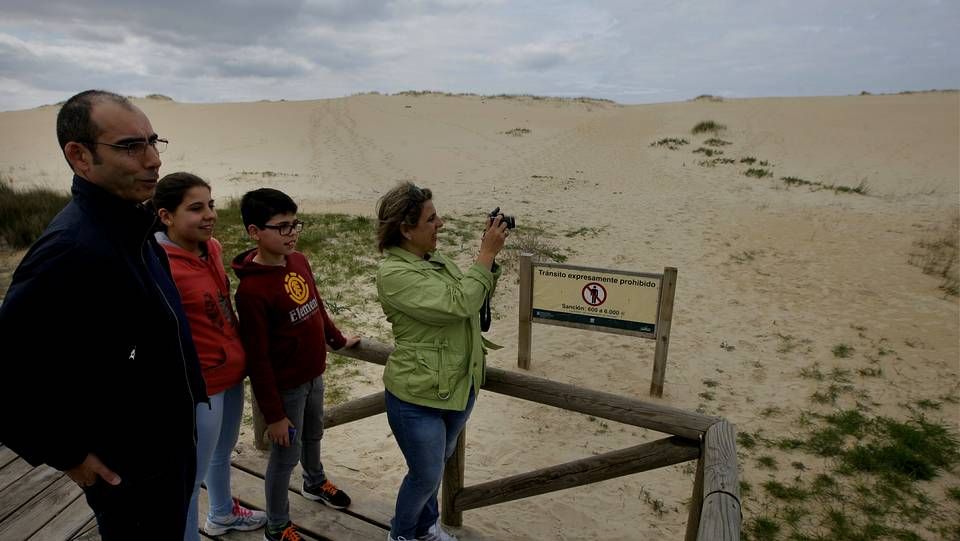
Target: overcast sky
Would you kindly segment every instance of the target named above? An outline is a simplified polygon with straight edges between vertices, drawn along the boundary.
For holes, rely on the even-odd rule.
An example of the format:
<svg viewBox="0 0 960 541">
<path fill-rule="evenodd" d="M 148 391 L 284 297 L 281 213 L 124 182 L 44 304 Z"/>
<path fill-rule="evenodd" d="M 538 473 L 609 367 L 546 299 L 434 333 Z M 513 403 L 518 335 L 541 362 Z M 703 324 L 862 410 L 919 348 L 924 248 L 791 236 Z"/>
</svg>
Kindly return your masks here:
<svg viewBox="0 0 960 541">
<path fill-rule="evenodd" d="M 163 94 L 184 102 L 209 102 L 338 97 L 368 91 L 434 90 L 488 94 L 503 93 L 603 97 L 625 104 L 685 100 L 704 93 L 730 97 L 847 94 L 960 87 L 960 0 L 911 0 L 609 0 L 603 1 L 519 0 L 0 0 L 0 110 L 22 109 L 56 102 L 86 88 L 102 88 L 129 95 Z"/>
</svg>

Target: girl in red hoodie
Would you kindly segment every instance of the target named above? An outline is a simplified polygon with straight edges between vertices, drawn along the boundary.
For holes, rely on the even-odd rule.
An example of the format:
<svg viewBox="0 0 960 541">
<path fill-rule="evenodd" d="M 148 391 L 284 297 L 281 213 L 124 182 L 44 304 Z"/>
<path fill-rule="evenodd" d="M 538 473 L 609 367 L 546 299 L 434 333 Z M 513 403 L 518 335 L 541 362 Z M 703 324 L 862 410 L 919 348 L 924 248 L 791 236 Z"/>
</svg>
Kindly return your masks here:
<svg viewBox="0 0 960 541">
<path fill-rule="evenodd" d="M 237 320 L 230 298 L 229 284 L 221 259 L 221 244 L 212 236 L 217 217 L 209 184 L 192 173 L 177 172 L 166 176 L 159 181 L 153 200 L 163 230 L 154 234 L 168 256 L 175 283 L 180 293 L 198 355 L 211 403 L 197 405 L 197 473 L 184 536 L 187 541 L 199 540 L 197 501 L 201 482 L 206 481 L 210 505 L 203 531 L 210 535 L 221 535 L 232 529 L 245 531 L 260 528 L 266 523 L 265 513 L 244 508 L 230 494 L 230 458 L 237 441 L 243 408 L 246 365 L 244 350 L 237 331 Z"/>
</svg>

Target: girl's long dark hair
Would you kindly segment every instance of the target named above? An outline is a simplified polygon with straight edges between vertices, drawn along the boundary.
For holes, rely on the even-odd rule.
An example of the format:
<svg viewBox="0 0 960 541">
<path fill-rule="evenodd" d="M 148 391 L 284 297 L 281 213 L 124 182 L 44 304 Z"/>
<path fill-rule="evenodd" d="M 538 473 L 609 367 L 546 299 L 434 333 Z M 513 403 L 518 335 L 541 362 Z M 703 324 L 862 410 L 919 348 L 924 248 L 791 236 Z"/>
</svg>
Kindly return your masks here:
<svg viewBox="0 0 960 541">
<path fill-rule="evenodd" d="M 198 176 L 187 172 L 176 172 L 167 175 L 159 180 L 151 204 L 155 213 L 162 208 L 172 212 L 181 204 L 187 191 L 194 187 L 204 187 L 210 190 L 211 186 L 204 180 Z M 167 228 L 157 219 L 157 229 L 163 231 Z"/>
</svg>

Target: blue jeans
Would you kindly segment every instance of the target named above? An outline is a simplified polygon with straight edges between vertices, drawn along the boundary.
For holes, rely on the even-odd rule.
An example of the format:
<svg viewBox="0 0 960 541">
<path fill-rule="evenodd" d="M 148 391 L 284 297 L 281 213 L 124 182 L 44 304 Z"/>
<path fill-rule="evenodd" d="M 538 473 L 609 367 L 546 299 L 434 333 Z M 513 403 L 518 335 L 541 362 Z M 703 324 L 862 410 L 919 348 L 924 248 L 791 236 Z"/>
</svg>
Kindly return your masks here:
<svg viewBox="0 0 960 541">
<path fill-rule="evenodd" d="M 244 403 L 244 384 L 241 382 L 233 387 L 210 397 L 209 405 L 201 403 L 196 406 L 197 434 L 197 473 L 189 508 L 184 536 L 185 541 L 199 541 L 198 497 L 202 480 L 206 483 L 209 499 L 209 508 L 208 517 L 229 515 L 232 511 L 232 503 L 230 483 L 231 454 L 237 442 Z"/>
<path fill-rule="evenodd" d="M 324 383 L 321 375 L 295 388 L 280 391 L 281 398 L 286 416 L 297 430 L 288 448 L 273 443 L 265 475 L 266 510 L 269 528 L 277 528 L 290 521 L 288 496 L 290 477 L 293 470 L 299 460 L 303 469 L 303 482 L 310 490 L 323 484 L 326 479 L 320 456 L 321 450 L 321 440 L 324 432 L 323 421 Z"/>
<path fill-rule="evenodd" d="M 395 538 L 402 536 L 409 540 L 425 535 L 430 527 L 436 522 L 439 516 L 437 497 L 446 460 L 455 452 L 457 440 L 473 408 L 475 397 L 472 389 L 465 410 L 457 411 L 438 409 L 417 405 L 402 400 L 385 390 L 386 411 L 389 424 L 407 463 L 408 471 L 402 482 L 398 493 L 394 516 L 391 522 L 391 535 Z"/>
</svg>

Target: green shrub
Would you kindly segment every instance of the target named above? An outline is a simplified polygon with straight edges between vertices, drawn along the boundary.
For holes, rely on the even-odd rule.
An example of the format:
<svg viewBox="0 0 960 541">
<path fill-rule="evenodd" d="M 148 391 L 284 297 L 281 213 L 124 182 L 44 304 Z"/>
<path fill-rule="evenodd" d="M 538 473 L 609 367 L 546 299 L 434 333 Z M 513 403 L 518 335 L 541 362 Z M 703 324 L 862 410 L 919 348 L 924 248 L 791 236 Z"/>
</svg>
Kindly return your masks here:
<svg viewBox="0 0 960 541">
<path fill-rule="evenodd" d="M 708 120 L 706 121 L 702 121 L 695 125 L 692 129 L 692 134 L 707 133 L 717 133 L 721 131 L 726 130 L 726 126 L 722 124 L 716 122 L 712 120 Z"/>
<path fill-rule="evenodd" d="M 15 190 L 6 180 L 0 179 L 0 243 L 17 249 L 29 247 L 40 235 L 52 219 L 70 200 L 69 194 L 57 192 L 43 188 L 30 188 L 26 190 Z"/>
</svg>

